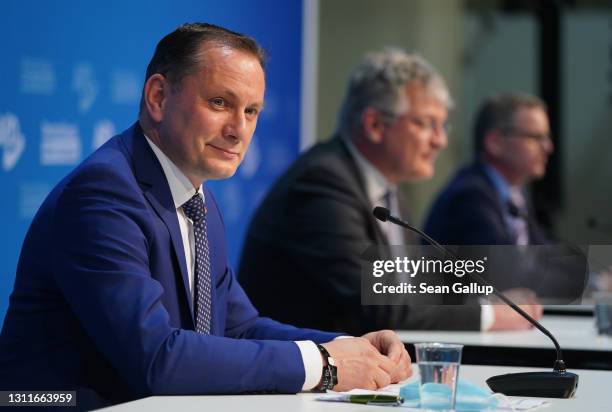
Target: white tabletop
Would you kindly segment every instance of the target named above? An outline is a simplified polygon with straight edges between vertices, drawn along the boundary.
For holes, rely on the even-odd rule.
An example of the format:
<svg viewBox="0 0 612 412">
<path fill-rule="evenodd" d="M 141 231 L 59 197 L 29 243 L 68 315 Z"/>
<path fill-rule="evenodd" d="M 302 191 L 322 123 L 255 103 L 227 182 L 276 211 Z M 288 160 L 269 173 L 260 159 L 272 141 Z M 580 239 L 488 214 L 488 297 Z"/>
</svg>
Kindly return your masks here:
<svg viewBox="0 0 612 412">
<path fill-rule="evenodd" d="M 310 393 L 304 393 L 296 395 L 247 395 L 225 396 L 159 396 L 147 398 L 105 409 L 105 411 L 145 411 L 149 412 L 164 411 L 183 411 L 187 412 L 218 411 L 228 412 L 239 411 L 257 412 L 280 411 L 301 411 L 306 412 L 329 411 L 339 411 L 343 410 L 380 412 L 393 409 L 384 409 L 378 406 L 372 406 L 338 403 L 321 402 L 314 399 L 319 395 Z M 607 371 L 575 370 L 579 377 L 579 386 L 575 397 L 571 399 L 550 399 L 551 406 L 543 410 L 552 412 L 599 411 L 609 411 L 612 407 L 612 398 L 609 393 L 612 383 L 612 373 Z M 527 368 L 462 365 L 460 371 L 460 379 L 465 379 L 475 384 L 485 387 L 485 380 L 494 375 L 505 373 L 546 370 L 539 368 Z M 403 407 L 397 410 L 408 410 Z"/>
<path fill-rule="evenodd" d="M 554 349 L 551 340 L 537 329 L 532 329 L 525 331 L 483 332 L 475 331 L 416 331 L 406 330 L 397 332 L 404 343 L 437 341 L 438 342 L 457 343 L 473 346 L 532 348 Z M 612 351 L 612 336 L 598 335 L 593 317 L 581 317 L 544 315 L 542 323 L 556 338 L 563 350 Z"/>
</svg>

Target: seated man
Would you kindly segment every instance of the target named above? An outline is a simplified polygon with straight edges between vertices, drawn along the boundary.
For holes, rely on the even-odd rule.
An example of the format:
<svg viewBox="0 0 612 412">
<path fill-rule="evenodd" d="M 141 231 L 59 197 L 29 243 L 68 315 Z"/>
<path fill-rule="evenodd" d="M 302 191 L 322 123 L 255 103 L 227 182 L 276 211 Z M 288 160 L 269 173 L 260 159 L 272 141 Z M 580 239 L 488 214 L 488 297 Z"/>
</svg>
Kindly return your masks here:
<svg viewBox="0 0 612 412">
<path fill-rule="evenodd" d="M 258 309 L 264 314 L 307 327 L 338 329 L 356 333 L 380 327 L 398 329 L 509 329 L 530 327 L 528 323 L 508 308 L 501 306 L 490 307 L 470 306 L 361 305 L 361 255 L 368 245 L 401 245 L 414 242 L 401 228 L 377 221 L 372 216 L 373 206 L 385 205 L 396 214 L 405 216 L 408 203 L 398 190 L 399 183 L 422 180 L 433 176 L 436 156 L 447 144 L 446 123 L 451 99 L 443 78 L 422 58 L 397 50 L 387 50 L 367 55 L 352 75 L 339 117 L 338 133 L 331 140 L 316 145 L 301 156 L 274 185 L 255 214 L 246 237 L 239 272 L 239 279 Z M 541 308 L 535 306 L 526 308 L 536 317 Z"/>
<path fill-rule="evenodd" d="M 517 245 L 518 247 L 497 248 L 497 268 L 491 280 L 498 288 L 526 288 L 534 291 L 540 301 L 555 304 L 578 303 L 585 287 L 588 270 L 584 253 L 578 248 L 570 244 L 553 244 L 535 218 L 534 210 L 526 190 L 527 184 L 545 175 L 547 160 L 553 150 L 546 107 L 543 101 L 534 96 L 515 93 L 507 93 L 493 96 L 486 100 L 477 114 L 474 130 L 475 159 L 472 164 L 458 171 L 434 202 L 426 221 L 425 230 L 441 243 L 448 245 Z"/>
<path fill-rule="evenodd" d="M 237 281 L 228 262 L 221 216 L 213 196 L 203 183 L 232 176 L 245 155 L 263 105 L 265 82 L 262 51 L 253 39 L 216 26 L 200 23 L 183 25 L 161 40 L 147 69 L 138 122 L 105 144 L 56 186 L 40 208 L 26 236 L 21 253 L 14 288 L 0 338 L 0 390 L 74 390 L 78 409 L 89 409 L 151 395 L 171 394 L 227 394 L 258 391 L 293 393 L 314 388 L 325 389 L 379 388 L 410 376 L 410 358 L 396 334 L 390 331 L 372 332 L 360 338 L 335 339 L 339 334 L 296 328 L 259 316 Z"/>
<path fill-rule="evenodd" d="M 472 164 L 459 171 L 434 202 L 425 225 L 426 232 L 445 245 L 522 245 L 547 243 L 547 237 L 535 218 L 531 204 L 525 190 L 526 185 L 545 174 L 547 160 L 553 149 L 545 103 L 536 97 L 522 94 L 501 94 L 489 98 L 482 106 L 477 116 L 474 129 L 475 159 Z"/>
</svg>

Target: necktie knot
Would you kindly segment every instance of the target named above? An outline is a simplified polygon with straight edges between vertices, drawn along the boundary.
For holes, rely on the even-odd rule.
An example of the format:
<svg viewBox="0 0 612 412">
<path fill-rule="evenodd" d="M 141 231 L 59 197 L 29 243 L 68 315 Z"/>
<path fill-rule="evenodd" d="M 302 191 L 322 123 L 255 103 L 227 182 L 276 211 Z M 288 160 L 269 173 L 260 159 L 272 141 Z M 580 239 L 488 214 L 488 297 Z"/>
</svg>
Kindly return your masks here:
<svg viewBox="0 0 612 412">
<path fill-rule="evenodd" d="M 187 217 L 195 223 L 200 221 L 204 219 L 206 211 L 203 201 L 198 192 L 187 201 L 182 206 L 182 207 Z"/>
</svg>

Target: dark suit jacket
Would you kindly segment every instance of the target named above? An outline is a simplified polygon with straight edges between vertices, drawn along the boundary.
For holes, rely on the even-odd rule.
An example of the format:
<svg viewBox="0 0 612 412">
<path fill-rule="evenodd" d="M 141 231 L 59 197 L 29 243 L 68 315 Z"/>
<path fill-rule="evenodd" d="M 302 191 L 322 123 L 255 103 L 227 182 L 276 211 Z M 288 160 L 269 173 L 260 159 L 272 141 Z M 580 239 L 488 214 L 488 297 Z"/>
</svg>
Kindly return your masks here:
<svg viewBox="0 0 612 412">
<path fill-rule="evenodd" d="M 513 234 L 509 231 L 504 219 L 504 214 L 508 207 L 503 204 L 492 182 L 484 170 L 484 166 L 481 162 L 477 161 L 470 165 L 460 170 L 444 189 L 435 201 L 426 220 L 425 231 L 440 243 L 448 245 L 511 245 L 516 243 Z M 530 212 L 527 221 L 530 244 L 543 244 L 549 242 L 543 230 L 534 219 L 533 208 L 529 205 Z"/>
<path fill-rule="evenodd" d="M 489 249 L 489 253 L 495 253 L 495 259 L 488 262 L 489 270 L 487 277 L 500 290 L 519 287 L 533 289 L 545 303 L 564 304 L 573 302 L 581 296 L 586 283 L 587 268 L 585 255 L 575 246 L 558 243 L 554 245 L 534 218 L 533 207 L 528 203 L 528 212 L 527 222 L 530 245 L 540 245 L 532 248 L 509 247 Z M 434 203 L 426 222 L 425 231 L 441 243 L 447 245 L 515 245 L 515 238 L 508 228 L 504 219 L 504 213 L 507 207 L 501 200 L 481 161 L 477 161 L 460 170 L 440 194 Z"/>
<path fill-rule="evenodd" d="M 303 326 L 343 330 L 356 334 L 382 328 L 463 329 L 478 329 L 480 324 L 480 308 L 476 306 L 469 307 L 387 306 L 361 306 L 361 255 L 367 247 L 376 244 L 388 245 L 387 239 L 374 220 L 362 177 L 356 164 L 345 143 L 338 137 L 312 148 L 298 159 L 274 185 L 256 212 L 245 239 L 239 272 L 239 280 L 261 313 Z"/>
<path fill-rule="evenodd" d="M 207 208 L 207 232 L 211 250 L 212 292 L 212 331 L 210 336 L 194 332 L 194 322 L 183 249 L 175 208 L 163 170 L 145 139 L 139 126 L 135 126 L 113 138 L 82 163 L 51 192 L 34 219 L 24 242 L 9 307 L 0 337 L 0 389 L 78 389 L 77 400 L 80 410 L 156 394 L 191 394 L 234 393 L 265 390 L 292 393 L 299 391 L 304 381 L 304 369 L 298 346 L 288 340 L 310 339 L 319 342 L 331 340 L 338 335 L 296 328 L 260 317 L 237 282 L 227 260 L 223 223 L 212 193 L 205 189 Z"/>
</svg>

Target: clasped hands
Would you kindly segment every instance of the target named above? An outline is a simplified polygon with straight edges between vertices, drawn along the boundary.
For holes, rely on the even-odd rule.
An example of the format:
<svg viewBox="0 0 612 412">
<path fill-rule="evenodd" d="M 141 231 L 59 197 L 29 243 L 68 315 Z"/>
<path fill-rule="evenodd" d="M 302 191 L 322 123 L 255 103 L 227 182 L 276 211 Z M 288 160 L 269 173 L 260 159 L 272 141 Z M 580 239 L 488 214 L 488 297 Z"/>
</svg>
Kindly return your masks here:
<svg viewBox="0 0 612 412">
<path fill-rule="evenodd" d="M 334 391 L 346 391 L 357 388 L 375 390 L 406 379 L 412 375 L 412 369 L 411 360 L 403 344 L 396 333 L 390 330 L 383 330 L 375 332 L 371 332 L 360 337 L 337 339 L 323 344 L 337 365 L 338 384 L 334 387 Z"/>
</svg>

